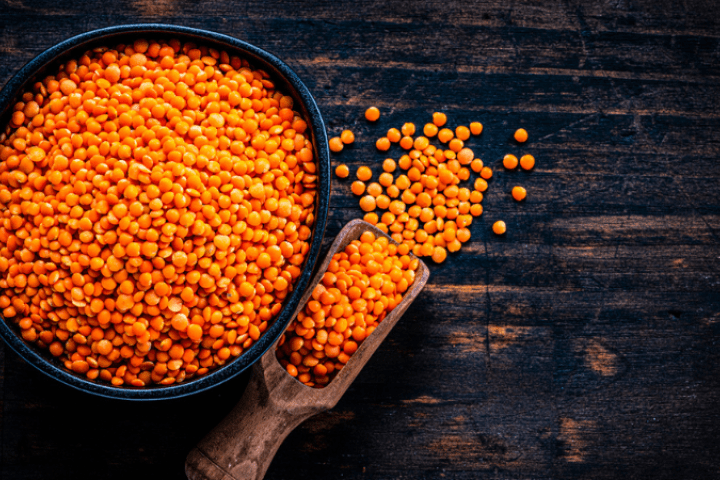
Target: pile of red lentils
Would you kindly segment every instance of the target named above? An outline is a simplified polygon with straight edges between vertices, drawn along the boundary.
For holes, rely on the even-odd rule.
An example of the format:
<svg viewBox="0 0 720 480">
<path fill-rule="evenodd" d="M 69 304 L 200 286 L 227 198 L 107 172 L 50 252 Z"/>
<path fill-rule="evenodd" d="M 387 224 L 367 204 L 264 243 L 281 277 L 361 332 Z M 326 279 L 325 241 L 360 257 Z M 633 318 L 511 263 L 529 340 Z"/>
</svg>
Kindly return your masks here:
<svg viewBox="0 0 720 480">
<path fill-rule="evenodd" d="M 76 373 L 117 386 L 169 385 L 200 376 L 236 358 L 260 338 L 279 311 L 299 274 L 309 248 L 317 184 L 317 168 L 305 121 L 293 108 L 293 99 L 279 91 L 267 73 L 226 52 L 175 40 L 150 42 L 140 39 L 129 45 L 95 49 L 61 66 L 58 72 L 36 83 L 15 106 L 10 122 L 0 139 L 0 306 L 4 317 L 19 326 L 23 338 L 46 350 Z"/>
<path fill-rule="evenodd" d="M 346 364 L 362 343 L 402 300 L 405 293 L 414 281 L 419 262 L 405 253 L 385 236 L 376 237 L 372 232 L 364 232 L 359 239 L 351 242 L 344 250 L 334 255 L 327 270 L 303 309 L 291 323 L 279 342 L 276 353 L 280 362 L 289 374 L 308 386 L 320 388 L 328 384 Z"/>
<path fill-rule="evenodd" d="M 477 136 L 483 132 L 483 125 L 478 122 L 457 126 L 454 131 L 446 127 L 447 119 L 445 113 L 435 112 L 431 122 L 424 125 L 422 135 L 416 135 L 416 125 L 406 122 L 400 129 L 392 128 L 376 142 L 376 149 L 386 153 L 395 143 L 407 152 L 397 159 L 388 158 L 382 163 L 383 173 L 373 182 L 371 169 L 364 165 L 356 170 L 357 180 L 351 184 L 351 191 L 358 196 L 361 209 L 366 212 L 364 220 L 376 226 L 400 244 L 399 251 L 403 254 L 410 252 L 421 257 L 430 257 L 437 263 L 442 263 L 447 257 L 447 252 L 457 252 L 471 237 L 470 228 L 473 218 L 483 214 L 482 202 L 494 172 L 464 144 L 472 135 Z M 520 167 L 528 171 L 534 168 L 535 158 L 527 153 L 519 159 L 510 153 L 503 158 L 503 165 L 508 171 Z M 332 152 L 340 153 L 346 145 L 354 142 L 354 134 L 346 129 L 340 136 L 331 138 L 329 143 Z M 524 201 L 527 193 L 523 187 L 515 186 L 510 193 L 516 201 Z M 365 112 L 366 120 L 376 122 L 380 116 L 379 109 L 372 107 Z M 341 164 L 334 170 L 339 178 L 347 178 L 350 173 L 347 165 Z M 506 232 L 506 224 L 498 219 L 492 226 L 494 233 L 501 235 Z M 518 129 L 513 136 L 521 144 L 527 141 L 528 135 L 524 129 Z M 479 176 L 470 184 L 471 171 Z M 406 172 L 396 176 L 394 175 L 398 168 Z M 430 144 L 434 137 L 440 145 Z"/>
</svg>

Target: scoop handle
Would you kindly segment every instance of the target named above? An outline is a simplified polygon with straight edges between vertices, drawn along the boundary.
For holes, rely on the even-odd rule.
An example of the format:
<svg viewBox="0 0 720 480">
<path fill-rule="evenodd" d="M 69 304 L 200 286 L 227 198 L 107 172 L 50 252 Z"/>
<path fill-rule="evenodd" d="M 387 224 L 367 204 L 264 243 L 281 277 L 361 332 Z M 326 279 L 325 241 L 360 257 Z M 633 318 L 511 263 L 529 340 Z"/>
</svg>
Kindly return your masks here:
<svg viewBox="0 0 720 480">
<path fill-rule="evenodd" d="M 288 374 L 275 359 L 275 349 L 271 348 L 253 367 L 251 379 L 240 401 L 221 423 L 216 426 L 187 456 L 185 470 L 188 480 L 259 480 L 263 478 L 279 447 L 291 431 L 306 419 L 332 407 L 314 398 L 312 389 L 301 384 Z"/>
</svg>

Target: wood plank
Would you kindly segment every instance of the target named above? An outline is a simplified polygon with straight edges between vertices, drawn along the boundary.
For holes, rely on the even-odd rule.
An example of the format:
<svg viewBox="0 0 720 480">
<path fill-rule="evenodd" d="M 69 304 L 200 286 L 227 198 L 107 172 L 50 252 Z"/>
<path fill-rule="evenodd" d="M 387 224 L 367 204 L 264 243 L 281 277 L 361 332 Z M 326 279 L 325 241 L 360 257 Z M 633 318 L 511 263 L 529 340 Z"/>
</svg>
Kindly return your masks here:
<svg viewBox="0 0 720 480">
<path fill-rule="evenodd" d="M 252 0 L 239 4 L 219 1 L 128 0 L 121 5 L 94 1 L 8 0 L 0 9 L 0 85 L 26 62 L 55 42 L 94 28 L 134 22 L 168 22 L 214 30 L 248 40 L 280 56 L 298 72 L 317 99 L 332 135 L 351 127 L 358 141 L 332 158 L 333 164 L 370 165 L 377 176 L 384 157 L 399 158 L 400 149 L 377 153 L 373 142 L 391 127 L 410 121 L 421 127 L 437 109 L 447 112 L 452 126 L 478 120 L 486 126 L 482 135 L 467 142 L 496 173 L 484 201 L 485 213 L 472 223 L 472 241 L 441 265 L 432 265 L 430 282 L 336 408 L 305 423 L 286 440 L 268 474 L 267 479 L 437 479 L 516 478 L 521 479 L 720 478 L 720 350 L 720 222 L 718 140 L 720 121 L 720 14 L 711 0 L 565 1 L 514 0 L 397 2 L 375 0 L 307 2 Z M 181 478 L 185 453 L 232 408 L 248 380 L 246 375 L 193 397 L 160 403 L 127 403 L 92 398 L 48 380 L 0 345 L 0 479 Z M 347 180 L 334 180 L 325 246 L 348 220 L 362 216 Z M 533 153 L 538 163 L 533 172 L 505 172 L 500 163 L 505 153 Z M 528 188 L 528 199 L 519 205 L 507 195 L 514 184 Z M 374 125 L 361 117 L 370 104 L 380 107 L 384 116 Z M 530 131 L 530 142 L 519 147 L 510 136 L 521 125 Z M 508 222 L 508 234 L 497 238 L 489 229 L 496 218 Z"/>
</svg>

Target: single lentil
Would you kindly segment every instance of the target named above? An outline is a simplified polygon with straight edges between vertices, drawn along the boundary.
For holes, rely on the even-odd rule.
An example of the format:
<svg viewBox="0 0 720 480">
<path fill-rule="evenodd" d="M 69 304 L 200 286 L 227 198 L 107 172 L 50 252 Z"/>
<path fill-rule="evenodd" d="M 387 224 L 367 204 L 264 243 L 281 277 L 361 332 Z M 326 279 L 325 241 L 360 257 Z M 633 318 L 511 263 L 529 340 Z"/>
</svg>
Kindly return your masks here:
<svg viewBox="0 0 720 480">
<path fill-rule="evenodd" d="M 365 112 L 365 118 L 369 121 L 374 122 L 378 120 L 380 116 L 380 112 L 378 108 L 374 107 L 369 107 Z"/>
<path fill-rule="evenodd" d="M 521 156 L 520 163 L 521 167 L 525 170 L 531 170 L 535 165 L 535 159 L 532 155 L 528 154 Z"/>
<path fill-rule="evenodd" d="M 526 197 L 526 189 L 520 186 L 517 186 L 513 187 L 511 192 L 513 197 L 516 201 L 521 201 L 525 199 Z"/>
<path fill-rule="evenodd" d="M 349 175 L 349 168 L 344 164 L 343 164 L 336 166 L 335 173 L 338 178 L 347 178 Z"/>
</svg>

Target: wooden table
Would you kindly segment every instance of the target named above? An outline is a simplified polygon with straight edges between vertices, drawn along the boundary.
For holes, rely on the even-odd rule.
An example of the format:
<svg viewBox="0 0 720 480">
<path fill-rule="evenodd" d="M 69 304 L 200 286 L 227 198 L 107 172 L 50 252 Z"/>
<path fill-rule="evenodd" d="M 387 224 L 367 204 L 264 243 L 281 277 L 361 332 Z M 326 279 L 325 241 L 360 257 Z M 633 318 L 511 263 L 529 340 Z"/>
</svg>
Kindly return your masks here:
<svg viewBox="0 0 720 480">
<path fill-rule="evenodd" d="M 98 27 L 135 22 L 166 22 L 215 30 L 249 41 L 278 55 L 295 69 L 315 95 L 332 134 L 351 127 L 359 140 L 332 161 L 377 166 L 384 156 L 374 150 L 374 140 L 389 128 L 410 121 L 422 126 L 436 110 L 447 112 L 452 126 L 481 120 L 486 131 L 468 142 L 496 172 L 484 204 L 486 213 L 472 225 L 473 240 L 441 265 L 432 265 L 430 283 L 336 408 L 305 423 L 288 438 L 267 474 L 268 479 L 605 478 L 718 478 L 720 474 L 720 192 L 720 16 L 715 2 L 652 0 L 580 2 L 488 1 L 474 4 L 453 0 L 427 2 L 246 2 L 147 0 L 121 2 L 6 0 L 0 3 L 0 84 L 36 54 L 69 36 Z M 141 404 L 97 399 L 70 389 L 37 373 L 6 348 L 0 348 L 0 479 L 182 479 L 185 453 L 236 403 L 248 379 L 243 375 L 211 391 L 181 400 Z M 362 215 L 346 181 L 334 181 L 327 241 L 348 221 Z M 534 154 L 538 165 L 532 173 L 502 171 L 501 158 L 508 152 Z M 361 113 L 372 104 L 384 111 L 378 125 L 368 125 Z M 515 184 L 526 186 L 529 199 L 520 205 L 507 194 Z M 510 139 L 521 125 L 530 132 L 530 141 L 520 148 Z M 489 231 L 496 219 L 506 220 L 509 233 L 500 238 Z"/>
</svg>

